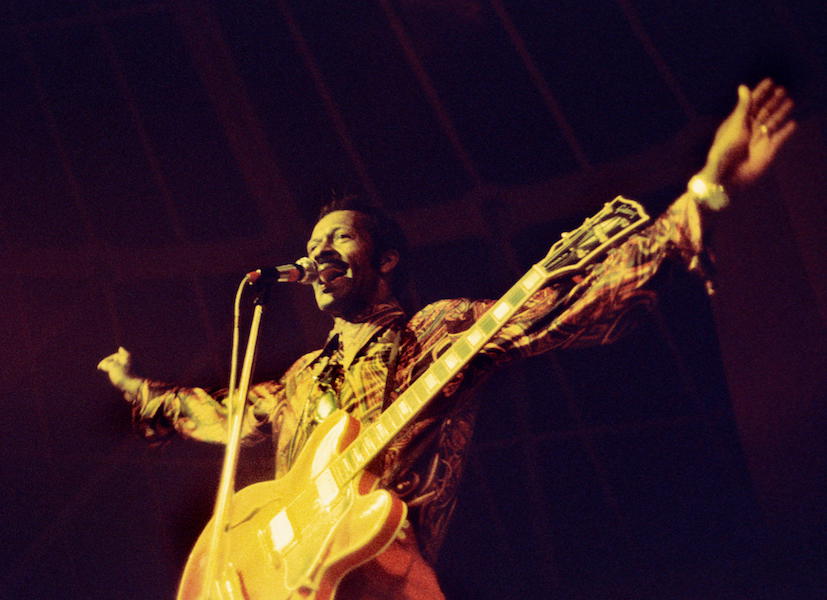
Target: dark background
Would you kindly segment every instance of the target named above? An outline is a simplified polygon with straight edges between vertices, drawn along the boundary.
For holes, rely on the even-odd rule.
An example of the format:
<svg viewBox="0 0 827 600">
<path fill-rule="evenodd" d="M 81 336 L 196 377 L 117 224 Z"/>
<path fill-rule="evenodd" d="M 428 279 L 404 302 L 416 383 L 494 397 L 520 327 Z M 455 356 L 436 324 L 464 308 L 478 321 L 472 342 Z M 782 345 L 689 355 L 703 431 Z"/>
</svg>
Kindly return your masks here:
<svg viewBox="0 0 827 600">
<path fill-rule="evenodd" d="M 412 242 L 417 302 L 452 296 L 496 297 L 557 239 L 618 193 L 640 199 L 657 215 L 701 165 L 714 127 L 736 102 L 736 86 L 769 75 L 788 86 L 799 105 L 799 130 L 764 182 L 721 217 L 716 234 L 718 294 L 709 302 L 698 282 L 678 271 L 663 273 L 661 303 L 634 332 L 614 346 L 553 354 L 513 366 L 488 383 L 461 500 L 437 569 L 449 598 L 825 598 L 824 568 L 827 273 L 825 248 L 827 11 L 823 2 L 746 1 L 714 2 L 431 0 L 213 2 L 109 0 L 69 2 L 19 0 L 2 4 L 0 119 L 3 338 L 0 438 L 4 492 L 0 595 L 9 598 L 170 598 L 192 542 L 209 517 L 222 449 L 179 441 L 153 449 L 131 433 L 127 407 L 94 366 L 121 343 L 133 352 L 140 374 L 187 384 L 221 386 L 227 382 L 232 295 L 244 271 L 298 258 L 320 202 L 334 191 L 360 191 L 398 216 Z M 277 377 L 295 357 L 322 342 L 329 322 L 318 315 L 306 288 L 278 288 L 266 319 L 257 377 Z M 266 479 L 273 470 L 271 447 L 244 451 L 240 482 Z"/>
</svg>

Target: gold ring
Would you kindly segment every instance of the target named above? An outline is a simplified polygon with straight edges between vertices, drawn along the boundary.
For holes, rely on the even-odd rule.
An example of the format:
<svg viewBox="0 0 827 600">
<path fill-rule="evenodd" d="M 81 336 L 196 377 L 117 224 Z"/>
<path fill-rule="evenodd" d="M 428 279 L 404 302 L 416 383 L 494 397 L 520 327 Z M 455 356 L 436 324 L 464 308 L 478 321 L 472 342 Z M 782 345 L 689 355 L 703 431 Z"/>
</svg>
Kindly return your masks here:
<svg viewBox="0 0 827 600">
<path fill-rule="evenodd" d="M 770 131 L 767 125 L 762 123 L 759 127 L 760 132 L 764 135 L 768 136 L 770 135 Z"/>
</svg>

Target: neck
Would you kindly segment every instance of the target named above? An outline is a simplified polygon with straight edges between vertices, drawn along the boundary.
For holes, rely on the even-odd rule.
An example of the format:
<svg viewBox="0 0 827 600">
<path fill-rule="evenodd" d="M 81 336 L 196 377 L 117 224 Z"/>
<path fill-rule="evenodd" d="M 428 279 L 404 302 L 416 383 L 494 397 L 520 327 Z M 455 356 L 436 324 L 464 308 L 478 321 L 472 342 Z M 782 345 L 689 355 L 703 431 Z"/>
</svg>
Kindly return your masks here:
<svg viewBox="0 0 827 600">
<path fill-rule="evenodd" d="M 349 319 L 337 317 L 334 321 L 334 326 L 331 335 L 338 335 L 341 346 L 344 351 L 343 364 L 347 368 L 355 357 L 377 332 L 390 325 L 404 316 L 402 309 L 394 299 L 390 299 L 382 303 L 374 304 L 357 318 Z"/>
<path fill-rule="evenodd" d="M 341 322 L 358 323 L 363 323 L 368 321 L 372 318 L 374 314 L 382 310 L 389 305 L 396 306 L 400 305 L 394 296 L 388 284 L 383 278 L 379 278 L 376 285 L 371 293 L 352 298 L 350 304 L 341 307 L 342 310 L 337 314 L 333 313 L 334 320 L 338 326 Z"/>
<path fill-rule="evenodd" d="M 371 303 L 354 314 L 345 316 L 334 316 L 334 329 L 342 331 L 346 331 L 360 325 L 373 321 L 378 320 L 386 313 L 391 310 L 398 311 L 400 307 L 399 303 L 392 295 L 381 300 Z"/>
</svg>

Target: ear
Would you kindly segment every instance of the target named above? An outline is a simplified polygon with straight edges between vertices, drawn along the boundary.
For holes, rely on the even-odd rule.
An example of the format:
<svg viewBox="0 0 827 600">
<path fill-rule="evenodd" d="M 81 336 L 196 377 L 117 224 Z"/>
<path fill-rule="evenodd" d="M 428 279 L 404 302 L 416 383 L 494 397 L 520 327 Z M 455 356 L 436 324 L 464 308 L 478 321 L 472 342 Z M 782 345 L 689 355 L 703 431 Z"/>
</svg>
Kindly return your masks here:
<svg viewBox="0 0 827 600">
<path fill-rule="evenodd" d="M 398 251 L 392 249 L 384 251 L 380 257 L 379 264 L 379 270 L 384 275 L 388 274 L 398 265 L 400 257 Z"/>
</svg>

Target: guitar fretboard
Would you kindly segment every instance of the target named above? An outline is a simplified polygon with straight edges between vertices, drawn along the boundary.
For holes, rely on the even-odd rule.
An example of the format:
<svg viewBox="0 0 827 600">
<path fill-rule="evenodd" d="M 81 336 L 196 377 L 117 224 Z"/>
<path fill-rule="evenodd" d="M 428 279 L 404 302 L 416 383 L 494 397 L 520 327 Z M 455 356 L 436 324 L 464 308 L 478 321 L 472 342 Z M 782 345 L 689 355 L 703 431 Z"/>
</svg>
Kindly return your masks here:
<svg viewBox="0 0 827 600">
<path fill-rule="evenodd" d="M 493 304 L 475 324 L 471 327 L 422 373 L 412 385 L 400 395 L 380 417 L 361 432 L 360 436 L 342 453 L 331 467 L 332 474 L 340 484 L 350 480 L 364 468 L 405 425 L 413 419 L 440 391 L 482 348 L 502 327 L 506 322 L 547 280 L 546 273 L 536 264 L 499 300 Z"/>
<path fill-rule="evenodd" d="M 540 287 L 551 281 L 581 270 L 603 252 L 625 238 L 648 222 L 648 216 L 638 203 L 619 196 L 575 231 L 565 235 L 551 249 L 545 258 L 536 264 L 484 313 L 482 317 L 472 326 L 437 359 L 372 424 L 362 430 L 359 436 L 330 466 L 330 473 L 340 486 L 351 480 L 367 466 L 403 427 L 419 414 L 425 406 L 483 347 Z"/>
</svg>

